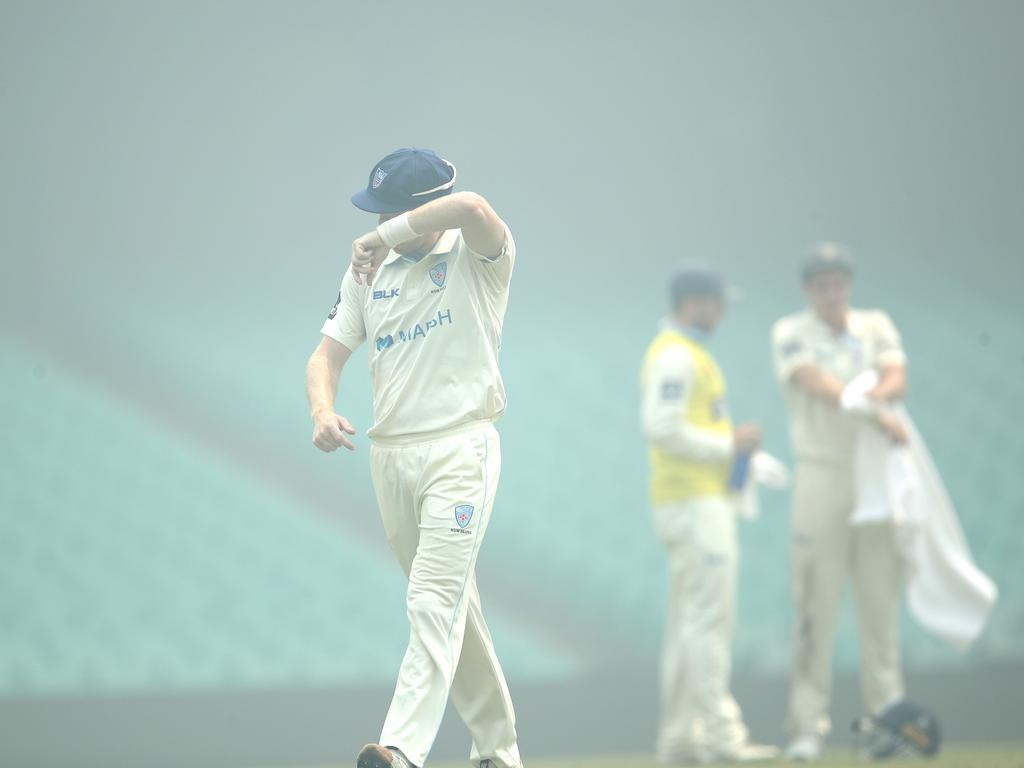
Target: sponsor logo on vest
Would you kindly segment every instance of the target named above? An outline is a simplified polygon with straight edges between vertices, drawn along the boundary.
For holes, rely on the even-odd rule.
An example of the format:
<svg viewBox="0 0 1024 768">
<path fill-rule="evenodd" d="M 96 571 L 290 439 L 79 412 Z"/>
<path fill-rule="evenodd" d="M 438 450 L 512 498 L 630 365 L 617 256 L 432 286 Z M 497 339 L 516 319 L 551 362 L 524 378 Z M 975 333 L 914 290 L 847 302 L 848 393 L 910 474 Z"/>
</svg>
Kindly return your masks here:
<svg viewBox="0 0 1024 768">
<path fill-rule="evenodd" d="M 722 398 L 718 398 L 712 403 L 711 410 L 711 417 L 715 422 L 727 419 L 729 415 L 728 407 L 726 401 Z"/>
</svg>

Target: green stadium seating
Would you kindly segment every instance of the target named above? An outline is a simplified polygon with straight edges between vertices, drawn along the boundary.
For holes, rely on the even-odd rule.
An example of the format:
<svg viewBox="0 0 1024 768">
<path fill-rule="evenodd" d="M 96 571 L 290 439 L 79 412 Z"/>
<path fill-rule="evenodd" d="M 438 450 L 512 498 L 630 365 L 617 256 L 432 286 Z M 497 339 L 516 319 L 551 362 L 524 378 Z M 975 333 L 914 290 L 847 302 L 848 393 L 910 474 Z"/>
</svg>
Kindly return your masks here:
<svg viewBox="0 0 1024 768">
<path fill-rule="evenodd" d="M 0 487 L 0 696 L 241 688 L 299 685 L 356 685 L 391 681 L 401 658 L 406 638 L 403 577 L 384 546 L 370 547 L 346 533 L 343 525 L 300 505 L 233 461 L 114 399 L 101 388 L 48 361 L 43 372 L 36 356 L 12 343 L 0 344 L 0 372 L 6 387 L 0 410 L 6 435 Z M 551 678 L 571 672 L 575 661 L 511 619 L 495 613 L 491 626 L 511 676 Z M 382 632 L 366 633 L 366 626 L 381 626 Z"/>
</svg>

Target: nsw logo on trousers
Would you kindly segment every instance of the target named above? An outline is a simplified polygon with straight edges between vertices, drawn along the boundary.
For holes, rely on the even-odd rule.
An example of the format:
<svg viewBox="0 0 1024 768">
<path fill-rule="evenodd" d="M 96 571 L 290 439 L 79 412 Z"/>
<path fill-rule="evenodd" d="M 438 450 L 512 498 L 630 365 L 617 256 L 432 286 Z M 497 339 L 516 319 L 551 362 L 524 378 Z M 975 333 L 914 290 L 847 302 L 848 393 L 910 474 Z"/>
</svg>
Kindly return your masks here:
<svg viewBox="0 0 1024 768">
<path fill-rule="evenodd" d="M 474 510 L 473 505 L 464 504 L 460 505 L 456 505 L 454 509 L 456 522 L 460 528 L 465 528 L 470 522 L 473 516 Z"/>
</svg>

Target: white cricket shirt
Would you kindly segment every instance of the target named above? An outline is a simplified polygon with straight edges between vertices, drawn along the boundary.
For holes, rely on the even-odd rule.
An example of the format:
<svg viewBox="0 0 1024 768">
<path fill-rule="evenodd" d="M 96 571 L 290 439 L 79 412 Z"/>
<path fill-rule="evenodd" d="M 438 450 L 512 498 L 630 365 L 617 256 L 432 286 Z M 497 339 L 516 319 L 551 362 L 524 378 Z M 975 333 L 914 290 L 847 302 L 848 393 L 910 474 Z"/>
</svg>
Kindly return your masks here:
<svg viewBox="0 0 1024 768">
<path fill-rule="evenodd" d="M 798 459 L 842 463 L 852 462 L 860 417 L 843 411 L 803 391 L 789 381 L 795 370 L 805 364 L 812 364 L 847 384 L 864 371 L 892 364 L 905 364 L 906 360 L 899 333 L 885 311 L 850 309 L 848 315 L 846 332 L 838 336 L 809 309 L 783 318 L 773 326 L 772 338 L 776 372 L 782 386 L 790 418 L 790 430 L 794 451 Z"/>
<path fill-rule="evenodd" d="M 378 270 L 372 286 L 356 284 L 350 266 L 344 275 L 337 303 L 320 331 L 353 351 L 366 339 L 374 402 L 374 424 L 367 433 L 370 438 L 387 439 L 427 436 L 479 420 L 497 420 L 505 410 L 505 392 L 498 364 L 501 335 L 515 253 L 514 239 L 506 226 L 505 244 L 501 254 L 492 260 L 468 248 L 459 229 L 446 231 L 431 252 L 416 262 L 391 251 Z"/>
</svg>

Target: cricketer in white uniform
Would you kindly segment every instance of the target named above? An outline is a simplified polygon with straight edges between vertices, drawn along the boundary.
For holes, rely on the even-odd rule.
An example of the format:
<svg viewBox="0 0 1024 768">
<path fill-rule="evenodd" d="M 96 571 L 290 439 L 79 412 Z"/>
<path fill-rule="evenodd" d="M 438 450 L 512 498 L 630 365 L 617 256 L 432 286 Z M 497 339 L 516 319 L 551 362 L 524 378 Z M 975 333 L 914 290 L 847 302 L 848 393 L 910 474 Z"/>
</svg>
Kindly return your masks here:
<svg viewBox="0 0 1024 768">
<path fill-rule="evenodd" d="M 792 524 L 792 578 L 796 616 L 794 662 L 788 724 L 793 738 L 786 753 L 791 760 L 808 761 L 820 757 L 823 740 L 830 728 L 831 660 L 843 589 L 848 577 L 852 578 L 860 634 L 862 698 L 866 709 L 874 715 L 903 696 L 904 687 L 900 663 L 898 631 L 902 575 L 893 529 L 889 523 L 851 527 L 848 523 L 855 502 L 853 463 L 857 430 L 866 418 L 870 418 L 896 442 L 906 442 L 905 428 L 894 414 L 883 410 L 871 418 L 841 411 L 839 398 L 845 385 L 866 370 L 877 369 L 881 382 L 868 396 L 883 402 L 902 398 L 906 390 L 906 361 L 899 335 L 888 315 L 880 310 L 859 310 L 848 307 L 854 264 L 843 247 L 828 243 L 816 246 L 801 272 L 809 309 L 780 319 L 771 331 L 775 363 L 789 413 L 791 438 L 797 463 Z"/>
<path fill-rule="evenodd" d="M 429 150 L 401 149 L 378 162 L 365 188 L 352 197 L 357 208 L 380 214 L 380 226 L 353 242 L 352 262 L 343 278 L 337 303 L 321 329 L 324 337 L 309 361 L 307 378 L 316 445 L 323 450 L 352 449 L 353 426 L 333 409 L 339 375 L 351 352 L 367 340 L 374 404 L 371 458 L 372 477 L 388 542 L 408 577 L 407 612 L 411 636 L 379 742 L 365 746 L 357 758 L 358 768 L 406 768 L 424 765 L 439 728 L 449 695 L 472 736 L 471 761 L 482 766 L 521 767 L 512 701 L 481 610 L 474 569 L 491 516 L 501 465 L 499 438 L 493 423 L 505 410 L 505 393 L 497 362 L 516 246 L 507 227 L 483 198 L 470 192 L 452 193 L 456 169 Z"/>
<path fill-rule="evenodd" d="M 724 286 L 720 275 L 706 268 L 689 266 L 676 273 L 670 288 L 672 314 L 647 350 L 641 375 L 643 431 L 649 443 L 652 500 L 655 528 L 668 553 L 670 576 L 669 600 L 661 667 L 661 715 L 656 750 L 660 763 L 752 762 L 776 758 L 777 748 L 751 743 L 738 706 L 729 690 L 738 562 L 736 506 L 730 498 L 729 478 L 737 456 L 748 456 L 760 445 L 761 431 L 757 424 L 732 426 L 727 409 L 725 378 L 705 346 L 724 312 Z"/>
</svg>

